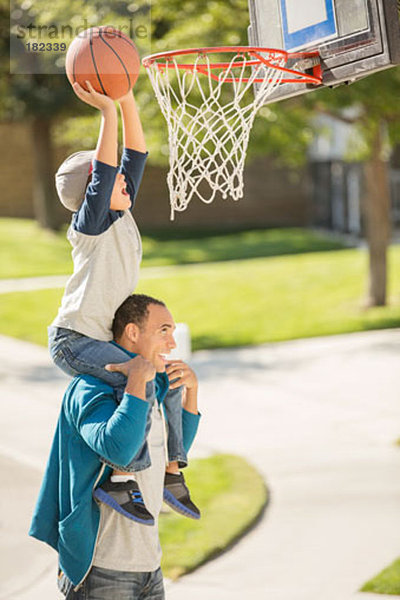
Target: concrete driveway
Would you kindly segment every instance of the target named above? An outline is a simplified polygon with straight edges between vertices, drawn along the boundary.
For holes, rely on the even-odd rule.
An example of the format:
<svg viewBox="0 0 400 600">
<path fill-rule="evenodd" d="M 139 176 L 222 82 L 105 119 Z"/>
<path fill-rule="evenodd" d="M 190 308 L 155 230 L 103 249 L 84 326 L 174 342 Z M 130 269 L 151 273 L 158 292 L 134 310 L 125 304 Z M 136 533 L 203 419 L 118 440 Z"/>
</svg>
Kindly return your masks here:
<svg viewBox="0 0 400 600">
<path fill-rule="evenodd" d="M 356 592 L 364 582 L 400 555 L 400 477 L 400 449 L 394 443 L 400 436 L 400 401 L 399 382 L 400 330 L 388 330 L 267 345 L 256 348 L 202 352 L 194 354 L 193 363 L 200 377 L 203 419 L 196 445 L 196 453 L 231 452 L 243 455 L 259 469 L 270 487 L 272 499 L 261 523 L 229 552 L 174 584 L 167 583 L 167 600 L 238 600 L 243 598 L 281 600 L 366 600 L 377 596 Z M 26 533 L 53 434 L 63 390 L 68 380 L 52 366 L 45 349 L 0 337 L 0 381 L 2 402 L 0 456 L 2 483 L 0 527 L 2 600 L 55 600 L 59 598 L 55 586 L 56 556 L 52 550 L 27 537 Z"/>
</svg>

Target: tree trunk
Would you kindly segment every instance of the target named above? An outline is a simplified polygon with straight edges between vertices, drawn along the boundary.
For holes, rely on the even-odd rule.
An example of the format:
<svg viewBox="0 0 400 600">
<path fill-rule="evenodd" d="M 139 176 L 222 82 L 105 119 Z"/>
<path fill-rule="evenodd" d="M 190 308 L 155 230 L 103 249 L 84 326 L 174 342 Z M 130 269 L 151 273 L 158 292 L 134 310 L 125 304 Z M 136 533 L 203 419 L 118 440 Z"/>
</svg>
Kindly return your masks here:
<svg viewBox="0 0 400 600">
<path fill-rule="evenodd" d="M 61 225 L 61 219 L 57 210 L 57 199 L 54 182 L 53 155 L 53 150 L 51 132 L 52 121 L 44 116 L 34 116 L 31 127 L 34 170 L 34 177 L 33 200 L 35 218 L 42 227 L 57 231 Z"/>
<path fill-rule="evenodd" d="M 365 169 L 367 189 L 364 195 L 364 207 L 365 227 L 369 253 L 369 273 L 368 306 L 386 306 L 387 292 L 387 250 L 390 238 L 391 223 L 389 174 L 388 163 L 384 156 L 384 133 L 383 125 L 378 127 L 373 139 L 371 159 L 366 163 Z"/>
</svg>

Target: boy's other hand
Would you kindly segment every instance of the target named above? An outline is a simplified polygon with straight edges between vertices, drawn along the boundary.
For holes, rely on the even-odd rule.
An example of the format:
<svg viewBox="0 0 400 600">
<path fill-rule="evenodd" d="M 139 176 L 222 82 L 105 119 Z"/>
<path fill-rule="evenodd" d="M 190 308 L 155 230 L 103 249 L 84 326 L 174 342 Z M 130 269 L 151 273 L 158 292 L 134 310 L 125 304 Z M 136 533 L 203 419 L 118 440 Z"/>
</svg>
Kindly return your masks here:
<svg viewBox="0 0 400 600">
<path fill-rule="evenodd" d="M 115 109 L 114 101 L 109 97 L 94 90 L 93 86 L 91 85 L 90 81 L 86 81 L 87 91 L 77 82 L 74 83 L 72 87 L 76 95 L 84 102 L 102 111 L 106 110 L 107 108 L 114 107 Z"/>
</svg>

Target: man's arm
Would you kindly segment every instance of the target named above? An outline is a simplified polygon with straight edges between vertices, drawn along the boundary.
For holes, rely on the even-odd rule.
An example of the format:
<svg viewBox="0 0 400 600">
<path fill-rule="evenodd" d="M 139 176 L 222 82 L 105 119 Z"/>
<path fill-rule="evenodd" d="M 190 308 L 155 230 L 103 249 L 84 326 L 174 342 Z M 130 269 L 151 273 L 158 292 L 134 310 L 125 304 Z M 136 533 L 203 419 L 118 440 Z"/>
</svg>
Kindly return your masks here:
<svg viewBox="0 0 400 600">
<path fill-rule="evenodd" d="M 156 372 L 155 367 L 147 360 L 138 354 L 136 357 L 126 362 L 109 364 L 105 365 L 105 369 L 110 372 L 119 372 L 127 377 L 127 382 L 125 390 L 126 393 L 137 396 L 146 400 L 146 383 L 155 378 Z"/>
<path fill-rule="evenodd" d="M 127 383 L 124 395 L 119 405 L 116 406 L 113 390 L 107 385 L 94 378 L 86 377 L 79 380 L 76 396 L 75 404 L 71 410 L 78 432 L 93 451 L 113 463 L 123 466 L 128 465 L 141 447 L 144 439 L 147 417 L 150 408 L 145 395 L 146 382 L 152 380 L 155 375 L 155 368 L 147 361 L 139 356 L 118 366 L 127 377 Z"/>
<path fill-rule="evenodd" d="M 129 394 L 124 395 L 119 405 L 116 404 L 113 389 L 108 385 L 96 379 L 93 384 L 90 376 L 85 376 L 80 379 L 80 383 L 72 409 L 70 410 L 77 432 L 91 449 L 98 455 L 113 463 L 123 466 L 128 465 L 140 448 L 144 439 L 147 416 L 150 407 L 148 403 L 137 397 Z"/>
</svg>

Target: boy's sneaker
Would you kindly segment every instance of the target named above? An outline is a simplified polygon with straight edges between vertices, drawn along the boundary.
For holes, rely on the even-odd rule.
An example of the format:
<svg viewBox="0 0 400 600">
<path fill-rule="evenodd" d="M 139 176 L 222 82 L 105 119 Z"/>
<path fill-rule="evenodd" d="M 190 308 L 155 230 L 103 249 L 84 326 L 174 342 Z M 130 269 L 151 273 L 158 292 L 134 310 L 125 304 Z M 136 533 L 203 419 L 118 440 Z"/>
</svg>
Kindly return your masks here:
<svg viewBox="0 0 400 600">
<path fill-rule="evenodd" d="M 132 480 L 116 483 L 108 480 L 94 491 L 94 497 L 100 501 L 106 504 L 121 514 L 130 519 L 144 525 L 154 525 L 154 519 L 150 512 L 146 509 L 139 487 L 136 481 Z"/>
<path fill-rule="evenodd" d="M 176 474 L 166 473 L 164 483 L 164 495 L 163 493 L 164 500 L 171 508 L 185 516 L 194 519 L 200 519 L 200 511 L 191 500 L 189 491 L 185 483 L 184 477 L 182 473 Z"/>
</svg>

